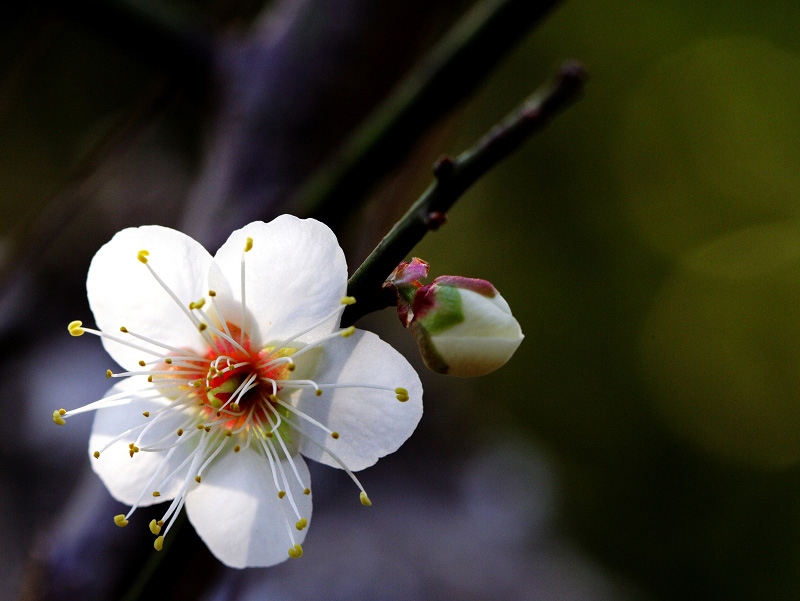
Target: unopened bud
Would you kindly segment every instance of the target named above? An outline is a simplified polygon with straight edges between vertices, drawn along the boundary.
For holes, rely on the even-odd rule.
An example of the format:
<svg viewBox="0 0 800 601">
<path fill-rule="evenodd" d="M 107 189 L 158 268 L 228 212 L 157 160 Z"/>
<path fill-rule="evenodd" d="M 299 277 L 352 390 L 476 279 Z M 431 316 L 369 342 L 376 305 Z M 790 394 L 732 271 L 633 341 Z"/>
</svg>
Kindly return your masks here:
<svg viewBox="0 0 800 601">
<path fill-rule="evenodd" d="M 507 302 L 488 281 L 456 276 L 440 276 L 428 285 L 418 289 L 413 299 L 410 326 L 426 365 L 435 372 L 462 377 L 471 377 L 484 375 L 498 369 L 510 359 L 524 338 L 519 324 L 512 314 Z"/>
</svg>

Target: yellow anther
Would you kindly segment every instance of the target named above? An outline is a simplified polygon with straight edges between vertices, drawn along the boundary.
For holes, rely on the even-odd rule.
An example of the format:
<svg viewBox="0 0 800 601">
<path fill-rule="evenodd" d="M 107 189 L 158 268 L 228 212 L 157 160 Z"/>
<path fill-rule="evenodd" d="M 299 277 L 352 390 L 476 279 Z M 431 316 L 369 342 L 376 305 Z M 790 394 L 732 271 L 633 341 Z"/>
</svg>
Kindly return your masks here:
<svg viewBox="0 0 800 601">
<path fill-rule="evenodd" d="M 149 527 L 152 534 L 157 535 L 160 533 L 161 529 L 161 525 L 154 519 L 149 523 Z"/>
<path fill-rule="evenodd" d="M 340 332 L 340 335 L 345 338 L 350 336 L 354 334 L 355 332 L 355 327 L 353 326 L 348 326 L 350 327 L 346 328 Z"/>
<path fill-rule="evenodd" d="M 126 517 L 122 514 L 117 514 L 119 515 L 114 516 L 114 523 L 119 527 L 123 527 L 127 526 L 129 522 L 124 518 Z"/>
<path fill-rule="evenodd" d="M 201 322 L 201 323 L 198 324 L 198 330 L 201 332 L 206 330 L 208 326 L 207 325 L 207 324 Z"/>
<path fill-rule="evenodd" d="M 234 452 L 237 453 L 240 451 L 240 447 L 238 444 L 234 446 Z"/>
<path fill-rule="evenodd" d="M 174 361 L 170 358 L 166 358 L 164 361 L 166 364 L 171 365 L 173 362 Z"/>
<path fill-rule="evenodd" d="M 141 414 L 146 418 L 150 416 L 150 412 L 146 411 Z"/>
<path fill-rule="evenodd" d="M 216 292 L 214 290 L 210 290 L 209 289 L 208 294 L 210 297 L 214 297 L 216 296 Z"/>
<path fill-rule="evenodd" d="M 67 412 L 66 409 L 62 408 L 58 410 L 59 415 L 62 416 L 66 415 Z"/>
<path fill-rule="evenodd" d="M 53 420 L 55 424 L 60 426 L 65 424 L 65 420 L 62 417 L 62 415 L 59 410 L 57 410 L 53 412 Z"/>
<path fill-rule="evenodd" d="M 68 330 L 71 335 L 76 337 L 84 334 L 85 332 L 82 327 L 82 321 L 76 320 L 68 323 Z"/>
<path fill-rule="evenodd" d="M 97 459 L 100 457 L 100 453 L 99 451 L 95 451 L 93 454 L 93 457 Z"/>
<path fill-rule="evenodd" d="M 398 394 L 397 396 L 396 394 L 396 399 L 401 402 L 405 402 L 409 400 L 409 397 L 406 395 L 402 395 Z"/>
<path fill-rule="evenodd" d="M 181 436 L 184 432 L 182 428 L 179 428 L 177 431 L 177 436 Z"/>
<path fill-rule="evenodd" d="M 341 299 L 340 303 L 344 305 L 350 305 L 355 304 L 356 300 L 355 297 L 351 296 L 346 296 Z"/>
<path fill-rule="evenodd" d="M 372 505 L 371 501 L 365 492 L 362 491 L 360 494 L 360 500 L 362 504 L 363 505 L 368 507 Z"/>
<path fill-rule="evenodd" d="M 216 409 L 220 408 L 222 404 L 221 400 L 215 396 L 210 400 L 210 402 L 211 406 Z"/>
<path fill-rule="evenodd" d="M 201 430 L 205 427 L 201 424 L 197 424 L 196 428 L 199 430 Z"/>
<path fill-rule="evenodd" d="M 302 531 L 307 525 L 307 519 L 305 518 L 301 518 L 300 520 L 296 522 L 296 529 L 300 531 Z"/>
<path fill-rule="evenodd" d="M 110 379 L 112 377 L 113 373 L 109 368 L 106 372 L 106 377 Z"/>
<path fill-rule="evenodd" d="M 266 433 L 265 431 L 265 436 L 268 438 L 272 438 L 274 435 L 272 431 L 267 431 Z"/>
<path fill-rule="evenodd" d="M 226 430 L 225 432 L 225 436 L 230 437 L 231 437 L 233 433 L 232 432 L 231 430 Z"/>
<path fill-rule="evenodd" d="M 138 364 L 142 367 L 146 366 L 146 362 L 143 360 L 139 360 Z"/>
<path fill-rule="evenodd" d="M 156 497 L 160 497 L 161 495 L 161 493 L 156 490 L 153 491 L 153 496 Z"/>
<path fill-rule="evenodd" d="M 317 396 L 321 396 L 323 392 L 322 393 L 322 389 L 319 389 L 319 388 L 315 390 L 315 395 Z"/>
<path fill-rule="evenodd" d="M 231 411 L 236 412 L 238 412 L 240 408 L 238 404 L 239 403 L 231 403 L 230 406 Z"/>
<path fill-rule="evenodd" d="M 253 240 L 251 237 L 247 237 L 245 246 L 244 251 L 244 252 L 248 252 L 252 249 L 253 245 Z"/>
<path fill-rule="evenodd" d="M 287 364 L 286 367 L 288 371 L 294 371 L 296 368 L 296 364 L 295 366 L 294 362 L 291 362 Z"/>
<path fill-rule="evenodd" d="M 288 553 L 291 558 L 297 558 L 302 557 L 303 553 L 302 545 L 301 547 L 300 543 L 296 544 L 288 550 Z"/>
<path fill-rule="evenodd" d="M 205 304 L 205 298 L 201 298 L 199 301 L 191 302 L 189 306 L 190 309 L 201 309 Z"/>
<path fill-rule="evenodd" d="M 198 476 L 196 476 L 195 480 L 197 483 L 201 483 L 202 478 L 201 477 L 199 474 Z"/>
<path fill-rule="evenodd" d="M 281 499 L 285 497 L 286 493 L 286 492 L 282 490 L 278 492 L 278 497 Z"/>
<path fill-rule="evenodd" d="M 204 429 L 206 433 L 210 432 L 211 428 L 210 426 L 205 426 Z"/>
<path fill-rule="evenodd" d="M 409 393 L 408 393 L 407 389 L 400 387 L 399 387 L 395 389 L 395 393 L 398 395 L 408 396 Z"/>
<path fill-rule="evenodd" d="M 334 439 L 339 439 L 340 435 L 337 431 L 333 431 L 332 433 L 331 431 L 331 437 Z"/>
<path fill-rule="evenodd" d="M 310 488 L 308 488 L 306 487 L 303 492 L 304 495 L 310 495 L 311 491 Z"/>
<path fill-rule="evenodd" d="M 148 261 L 149 251 L 145 250 L 140 250 L 137 254 L 137 259 L 144 264 L 147 264 Z"/>
<path fill-rule="evenodd" d="M 164 540 L 164 536 L 162 535 L 156 538 L 154 542 L 154 547 L 156 551 L 161 551 L 163 547 Z"/>
<path fill-rule="evenodd" d="M 128 329 L 124 326 L 123 326 L 121 327 L 120 328 L 120 332 L 124 333 L 128 333 Z"/>
<path fill-rule="evenodd" d="M 148 375 L 147 380 L 150 383 L 154 382 L 153 381 L 153 377 L 152 375 Z"/>
</svg>

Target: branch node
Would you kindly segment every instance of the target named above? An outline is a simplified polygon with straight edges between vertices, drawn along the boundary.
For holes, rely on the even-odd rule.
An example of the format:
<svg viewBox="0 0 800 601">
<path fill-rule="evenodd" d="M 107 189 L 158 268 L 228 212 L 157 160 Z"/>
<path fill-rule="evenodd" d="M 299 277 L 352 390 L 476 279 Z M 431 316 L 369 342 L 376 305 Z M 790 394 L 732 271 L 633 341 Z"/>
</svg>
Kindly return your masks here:
<svg viewBox="0 0 800 601">
<path fill-rule="evenodd" d="M 432 211 L 427 213 L 425 217 L 425 223 L 428 229 L 432 231 L 436 231 L 443 225 L 447 222 L 447 214 L 443 212 L 437 211 Z"/>
<path fill-rule="evenodd" d="M 452 175 L 455 167 L 455 162 L 451 156 L 443 155 L 437 159 L 433 166 L 433 174 L 438 180 L 442 180 Z"/>
</svg>

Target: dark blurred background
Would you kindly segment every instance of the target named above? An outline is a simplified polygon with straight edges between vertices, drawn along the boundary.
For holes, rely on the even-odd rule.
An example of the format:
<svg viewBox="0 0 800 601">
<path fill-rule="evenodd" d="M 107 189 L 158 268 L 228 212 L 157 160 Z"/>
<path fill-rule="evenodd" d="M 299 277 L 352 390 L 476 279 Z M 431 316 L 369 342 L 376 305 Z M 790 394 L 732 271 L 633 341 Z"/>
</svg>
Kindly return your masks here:
<svg viewBox="0 0 800 601">
<path fill-rule="evenodd" d="M 302 187 L 470 8 L 493 2 L 325 0 L 148 0 L 136 2 L 17 3 L 0 24 L 0 323 L 5 419 L 0 420 L 0 597 L 31 599 L 248 599 L 394 600 L 800 599 L 800 40 L 800 5 L 784 0 L 740 0 L 721 5 L 680 0 L 565 1 L 531 26 L 476 89 L 407 139 L 408 152 L 388 157 L 361 194 L 327 197 L 322 207 L 302 202 Z M 375 506 L 364 511 L 344 474 L 315 468 L 315 518 L 301 559 L 268 570 L 222 570 L 185 525 L 167 559 L 154 563 L 145 512 L 124 532 L 110 522 L 117 508 L 89 470 L 86 446 L 91 416 L 54 427 L 52 409 L 77 407 L 103 394 L 110 362 L 95 339 L 70 339 L 65 326 L 72 318 L 91 322 L 83 285 L 92 254 L 121 227 L 153 223 L 179 227 L 214 250 L 234 228 L 284 212 L 321 216 L 334 225 L 353 269 L 431 180 L 431 165 L 440 154 L 464 150 L 570 57 L 582 60 L 591 76 L 582 99 L 473 187 L 451 212 L 447 226 L 427 237 L 413 252 L 431 263 L 432 276 L 455 274 L 490 279 L 508 300 L 527 337 L 509 365 L 488 376 L 465 382 L 425 372 L 410 337 L 389 309 L 358 322 L 393 343 L 420 369 L 426 391 L 423 424 L 403 449 L 362 474 Z"/>
</svg>

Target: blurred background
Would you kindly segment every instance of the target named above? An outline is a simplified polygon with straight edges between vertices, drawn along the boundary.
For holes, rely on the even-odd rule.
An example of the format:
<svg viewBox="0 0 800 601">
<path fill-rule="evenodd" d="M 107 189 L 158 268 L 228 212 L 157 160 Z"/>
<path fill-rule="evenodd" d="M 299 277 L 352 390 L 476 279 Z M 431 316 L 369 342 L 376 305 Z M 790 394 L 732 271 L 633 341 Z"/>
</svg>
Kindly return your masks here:
<svg viewBox="0 0 800 601">
<path fill-rule="evenodd" d="M 787 0 L 735 0 L 724 6 L 681 0 L 564 1 L 505 37 L 519 40 L 456 98 L 441 104 L 396 153 L 382 154 L 355 176 L 362 188 L 310 202 L 305 184 L 327 164 L 369 114 L 471 9 L 504 4 L 498 1 L 238 0 L 88 1 L 17 3 L 0 24 L 0 321 L 5 419 L 0 420 L 0 597 L 5 599 L 408 600 L 800 599 L 800 40 L 800 6 Z M 359 321 L 402 350 L 424 378 L 426 411 L 418 431 L 401 450 L 362 474 L 374 507 L 362 509 L 345 474 L 316 465 L 314 520 L 302 559 L 264 570 L 222 569 L 185 524 L 165 560 L 154 561 L 146 510 L 123 532 L 110 519 L 120 511 L 91 472 L 86 451 L 91 415 L 54 427 L 52 409 L 77 407 L 104 394 L 109 360 L 96 339 L 68 337 L 65 325 L 74 318 L 92 322 L 85 298 L 85 274 L 93 253 L 121 227 L 153 223 L 181 228 L 214 250 L 237 226 L 284 212 L 318 216 L 336 228 L 352 270 L 431 181 L 431 165 L 439 155 L 463 151 L 547 78 L 565 57 L 582 60 L 591 76 L 582 99 L 475 185 L 413 253 L 431 262 L 431 276 L 453 274 L 490 279 L 508 300 L 527 338 L 504 369 L 471 381 L 428 373 L 391 309 Z"/>
</svg>

